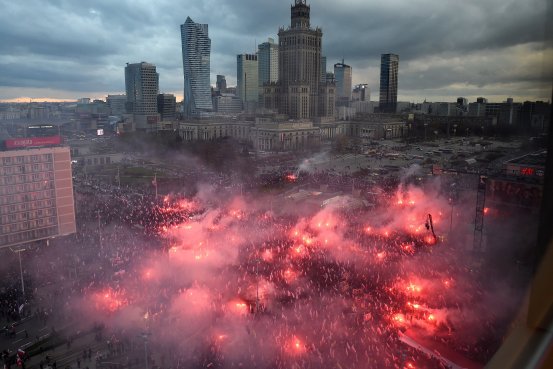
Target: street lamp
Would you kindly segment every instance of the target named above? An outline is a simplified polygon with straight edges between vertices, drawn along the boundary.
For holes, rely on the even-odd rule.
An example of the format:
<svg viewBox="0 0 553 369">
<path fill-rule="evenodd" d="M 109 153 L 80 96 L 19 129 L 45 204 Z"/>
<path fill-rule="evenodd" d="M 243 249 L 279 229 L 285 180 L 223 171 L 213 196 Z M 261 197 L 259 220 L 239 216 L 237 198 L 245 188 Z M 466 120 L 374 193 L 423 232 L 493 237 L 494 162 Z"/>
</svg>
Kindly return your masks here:
<svg viewBox="0 0 553 369">
<path fill-rule="evenodd" d="M 22 248 L 14 250 L 12 248 L 11 251 L 17 253 L 18 255 L 20 270 L 21 287 L 22 293 L 22 297 L 24 303 L 25 300 L 25 290 L 23 274 L 22 263 L 21 257 L 21 253 L 27 249 Z"/>
<path fill-rule="evenodd" d="M 427 138 L 427 129 L 428 123 L 424 123 L 424 138 L 425 142 Z"/>
</svg>

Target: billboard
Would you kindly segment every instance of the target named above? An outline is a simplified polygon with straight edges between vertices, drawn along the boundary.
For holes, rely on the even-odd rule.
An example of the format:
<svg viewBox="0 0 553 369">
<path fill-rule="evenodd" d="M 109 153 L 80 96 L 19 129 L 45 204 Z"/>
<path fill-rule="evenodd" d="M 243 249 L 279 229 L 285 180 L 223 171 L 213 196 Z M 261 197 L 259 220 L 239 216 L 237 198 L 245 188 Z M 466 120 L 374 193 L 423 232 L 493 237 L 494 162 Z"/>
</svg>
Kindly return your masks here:
<svg viewBox="0 0 553 369">
<path fill-rule="evenodd" d="M 487 186 L 486 201 L 490 200 L 496 203 L 504 205 L 515 205 L 532 208 L 540 208 L 543 191 L 543 186 L 535 184 L 499 179 L 488 179 Z"/>
<path fill-rule="evenodd" d="M 60 145 L 62 141 L 61 136 L 57 135 L 56 136 L 34 137 L 23 138 L 7 139 L 5 141 L 5 145 L 6 149 L 12 149 L 29 147 L 46 146 Z"/>
</svg>

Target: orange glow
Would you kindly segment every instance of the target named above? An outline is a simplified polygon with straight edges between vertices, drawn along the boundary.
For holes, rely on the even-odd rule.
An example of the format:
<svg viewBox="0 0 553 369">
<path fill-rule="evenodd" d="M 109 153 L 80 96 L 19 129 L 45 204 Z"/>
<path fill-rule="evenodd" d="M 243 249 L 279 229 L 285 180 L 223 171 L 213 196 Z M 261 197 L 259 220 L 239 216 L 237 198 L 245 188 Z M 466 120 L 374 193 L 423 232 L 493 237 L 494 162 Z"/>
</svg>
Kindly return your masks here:
<svg viewBox="0 0 553 369">
<path fill-rule="evenodd" d="M 422 291 L 422 287 L 414 284 L 413 283 L 409 283 L 407 287 L 406 286 L 407 291 L 412 292 L 416 292 L 418 293 Z"/>
<path fill-rule="evenodd" d="M 148 280 L 152 278 L 152 271 L 150 270 L 146 270 L 144 273 L 143 277 Z"/>
<path fill-rule="evenodd" d="M 429 320 L 427 321 L 434 322 L 435 320 L 435 316 L 432 314 L 430 314 L 427 319 Z"/>
<path fill-rule="evenodd" d="M 483 211 L 485 215 L 489 213 L 490 209 L 487 207 L 486 206 L 483 210 Z"/>
<path fill-rule="evenodd" d="M 378 252 L 376 255 L 379 260 L 383 260 L 385 258 L 386 254 L 384 251 L 380 251 L 382 252 Z"/>
<path fill-rule="evenodd" d="M 249 306 L 247 303 L 242 300 L 236 300 L 230 303 L 230 305 L 231 311 L 239 315 L 245 315 L 249 313 Z"/>
<path fill-rule="evenodd" d="M 289 181 L 290 182 L 295 182 L 297 180 L 297 176 L 293 174 L 289 174 L 285 176 L 285 179 Z"/>
<path fill-rule="evenodd" d="M 266 262 L 272 261 L 273 259 L 273 254 L 271 250 L 267 249 L 265 250 L 264 250 L 261 256 L 262 260 L 264 260 Z"/>
<path fill-rule="evenodd" d="M 414 309 L 419 309 L 420 307 L 420 305 L 416 303 L 413 303 L 409 302 L 406 304 Z"/>
<path fill-rule="evenodd" d="M 424 237 L 424 242 L 429 245 L 434 245 L 436 242 L 435 238 L 431 235 L 428 235 Z"/>
<path fill-rule="evenodd" d="M 400 313 L 396 313 L 398 314 L 394 314 L 392 317 L 393 322 L 397 324 L 398 325 L 402 325 L 406 323 L 406 320 L 404 315 Z"/>
<path fill-rule="evenodd" d="M 290 353 L 296 355 L 305 353 L 307 350 L 305 343 L 303 342 L 298 338 L 294 336 L 288 343 L 287 345 L 289 348 Z"/>
</svg>

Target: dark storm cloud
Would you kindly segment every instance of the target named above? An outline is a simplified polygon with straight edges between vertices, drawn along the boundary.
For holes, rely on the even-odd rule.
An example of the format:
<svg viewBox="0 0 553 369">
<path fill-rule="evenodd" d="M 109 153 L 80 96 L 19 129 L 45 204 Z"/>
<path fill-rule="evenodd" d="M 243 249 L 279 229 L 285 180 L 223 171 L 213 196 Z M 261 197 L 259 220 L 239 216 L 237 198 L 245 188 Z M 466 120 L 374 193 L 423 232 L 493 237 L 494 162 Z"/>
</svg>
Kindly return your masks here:
<svg viewBox="0 0 553 369">
<path fill-rule="evenodd" d="M 124 67 L 126 62 L 148 61 L 157 65 L 160 76 L 160 90 L 178 92 L 182 89 L 182 65 L 179 27 L 189 15 L 195 22 L 208 24 L 212 43 L 211 74 L 225 74 L 231 84 L 235 82 L 236 54 L 255 51 L 255 45 L 271 37 L 277 39 L 278 27 L 287 27 L 290 22 L 290 1 L 257 0 L 153 1 L 146 0 L 124 1 L 101 0 L 85 2 L 65 0 L 30 0 L 14 2 L 0 0 L 0 70 L 0 98 L 10 98 L 19 87 L 73 91 L 80 94 L 124 91 Z M 400 55 L 400 86 L 413 92 L 417 89 L 441 89 L 456 83 L 466 83 L 484 88 L 489 85 L 516 81 L 527 83 L 543 79 L 542 69 L 536 68 L 530 73 L 511 76 L 496 69 L 489 70 L 491 65 L 504 65 L 503 59 L 510 57 L 509 50 L 518 45 L 533 45 L 526 50 L 543 54 L 547 0 L 509 1 L 503 0 L 467 1 L 433 0 L 406 1 L 392 0 L 386 2 L 361 0 L 337 1 L 313 0 L 308 2 L 311 6 L 312 25 L 323 28 L 323 52 L 328 57 L 327 68 L 343 58 L 354 68 L 354 83 L 369 82 L 374 92 L 378 87 L 379 55 L 390 51 Z M 424 60 L 433 61 L 434 56 L 451 60 L 451 64 L 441 63 L 431 72 L 422 73 L 416 65 Z M 463 56 L 486 54 L 491 58 L 482 63 L 471 63 L 470 68 L 462 68 Z"/>
</svg>

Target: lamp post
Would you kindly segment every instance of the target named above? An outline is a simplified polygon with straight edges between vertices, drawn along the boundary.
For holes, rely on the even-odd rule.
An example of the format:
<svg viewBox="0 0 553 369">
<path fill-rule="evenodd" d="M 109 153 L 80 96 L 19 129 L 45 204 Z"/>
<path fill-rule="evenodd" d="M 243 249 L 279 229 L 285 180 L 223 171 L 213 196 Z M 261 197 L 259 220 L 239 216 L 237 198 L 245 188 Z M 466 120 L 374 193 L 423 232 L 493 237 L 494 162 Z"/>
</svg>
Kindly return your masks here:
<svg viewBox="0 0 553 369">
<path fill-rule="evenodd" d="M 428 123 L 424 123 L 424 141 L 426 141 L 427 137 L 427 129 Z"/>
<path fill-rule="evenodd" d="M 23 273 L 22 264 L 21 253 L 25 251 L 27 249 L 21 248 L 15 250 L 11 249 L 11 251 L 17 253 L 18 255 L 20 270 L 21 287 L 23 303 L 25 300 L 25 290 Z"/>
</svg>

